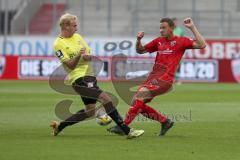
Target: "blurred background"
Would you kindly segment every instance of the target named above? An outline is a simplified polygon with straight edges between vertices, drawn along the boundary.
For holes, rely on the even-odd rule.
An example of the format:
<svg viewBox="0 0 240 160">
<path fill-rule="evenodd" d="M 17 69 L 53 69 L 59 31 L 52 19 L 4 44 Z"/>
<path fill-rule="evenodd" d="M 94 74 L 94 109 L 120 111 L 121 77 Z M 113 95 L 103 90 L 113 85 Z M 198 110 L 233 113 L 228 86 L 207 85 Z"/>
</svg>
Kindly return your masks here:
<svg viewBox="0 0 240 160">
<path fill-rule="evenodd" d="M 75 159 L 94 160 L 123 160 L 127 159 L 168 160 L 239 160 L 240 126 L 240 97 L 240 5 L 240 0 L 0 0 L 0 160 L 64 160 Z M 152 120 L 139 116 L 135 120 L 131 127 L 145 130 L 144 136 L 137 140 L 125 141 L 125 138 L 105 132 L 108 127 L 98 126 L 95 121 L 84 121 L 77 125 L 67 129 L 60 137 L 51 137 L 49 125 L 52 120 L 61 120 L 71 113 L 75 113 L 85 106 L 78 96 L 70 94 L 68 87 L 58 83 L 49 83 L 49 76 L 53 75 L 60 64 L 53 51 L 53 43 L 59 32 L 58 20 L 60 16 L 67 12 L 78 15 L 78 30 L 91 49 L 91 53 L 99 57 L 103 63 L 102 69 L 99 64 L 94 63 L 94 69 L 101 69 L 97 74 L 99 87 L 113 97 L 117 97 L 118 103 L 117 107 L 119 112 L 123 117 L 129 108 L 129 104 L 137 88 L 138 82 L 131 83 L 135 77 L 146 77 L 154 64 L 155 53 L 139 55 L 135 52 L 136 33 L 140 30 L 145 31 L 144 44 L 159 36 L 159 22 L 161 18 L 168 17 L 177 19 L 174 35 L 193 37 L 192 33 L 182 25 L 184 18 L 191 17 L 199 30 L 206 40 L 208 46 L 203 50 L 187 50 L 176 74 L 176 82 L 170 93 L 156 97 L 149 105 L 175 122 L 176 126 L 164 137 L 158 137 L 160 126 Z"/>
<path fill-rule="evenodd" d="M 1 21 L 0 31 L 1 35 L 55 35 L 57 31 L 57 24 L 59 16 L 65 12 L 73 13 L 78 16 L 80 25 L 79 30 L 83 35 L 102 36 L 134 36 L 138 30 L 143 30 L 150 35 L 154 35 L 158 31 L 159 25 L 158 23 L 161 17 L 175 17 L 179 19 L 179 25 L 182 25 L 182 20 L 186 17 L 192 17 L 202 34 L 206 37 L 216 37 L 220 38 L 225 37 L 235 37 L 239 36 L 240 18 L 240 0 L 234 0 L 168 0 L 120 0 L 122 1 L 114 0 L 40 0 L 36 1 L 32 0 L 0 0 L 0 23 Z"/>
<path fill-rule="evenodd" d="M 110 57 L 119 53 L 123 53 L 127 56 L 133 58 L 138 56 L 135 52 L 135 36 L 138 30 L 145 31 L 146 36 L 145 43 L 159 35 L 159 20 L 163 17 L 177 18 L 176 26 L 180 28 L 183 35 L 192 37 L 191 33 L 183 27 L 182 22 L 184 18 L 191 17 L 201 33 L 206 39 L 208 43 L 207 48 L 201 51 L 193 51 L 189 50 L 185 55 L 185 59 L 181 65 L 177 75 L 180 81 L 193 82 L 239 82 L 240 76 L 239 48 L 240 48 L 239 34 L 240 22 L 240 0 L 147 0 L 60 0 L 0 0 L 0 67 L 1 79 L 46 79 L 58 64 L 54 57 L 52 46 L 54 39 L 58 34 L 58 20 L 61 15 L 67 12 L 77 15 L 79 20 L 78 32 L 83 36 L 88 43 L 93 53 L 104 58 L 104 66 L 101 73 L 100 80 L 111 80 L 110 70 L 112 66 Z M 129 67 L 120 67 L 121 72 L 121 76 L 125 76 L 129 72 L 125 68 L 131 69 L 134 61 L 127 64 Z M 154 55 L 146 55 L 142 57 L 142 63 L 149 63 L 149 59 L 153 61 Z M 16 68 L 12 68 L 8 61 L 15 61 L 11 62 Z M 16 71 L 10 75 L 8 69 Z M 151 68 L 150 66 L 141 69 L 144 70 Z M 43 68 L 47 68 L 47 71 L 42 71 Z M 46 63 L 48 66 L 41 66 Z M 110 50 L 106 50 L 109 46 Z"/>
</svg>

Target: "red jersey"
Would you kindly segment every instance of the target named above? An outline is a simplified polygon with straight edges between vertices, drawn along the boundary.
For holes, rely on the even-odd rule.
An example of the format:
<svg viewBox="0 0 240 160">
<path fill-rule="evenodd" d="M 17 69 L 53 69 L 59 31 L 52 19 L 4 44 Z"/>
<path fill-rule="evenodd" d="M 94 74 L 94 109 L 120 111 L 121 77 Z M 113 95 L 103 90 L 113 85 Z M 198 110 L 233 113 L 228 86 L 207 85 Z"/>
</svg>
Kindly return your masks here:
<svg viewBox="0 0 240 160">
<path fill-rule="evenodd" d="M 149 76 L 172 83 L 174 78 L 174 74 L 184 53 L 186 49 L 192 49 L 192 46 L 194 41 L 186 37 L 182 37 L 174 36 L 172 38 L 168 40 L 162 37 L 159 37 L 153 40 L 144 46 L 145 50 L 150 53 L 156 52 L 157 50 L 157 54 L 155 59 L 155 63 L 152 71 Z"/>
</svg>

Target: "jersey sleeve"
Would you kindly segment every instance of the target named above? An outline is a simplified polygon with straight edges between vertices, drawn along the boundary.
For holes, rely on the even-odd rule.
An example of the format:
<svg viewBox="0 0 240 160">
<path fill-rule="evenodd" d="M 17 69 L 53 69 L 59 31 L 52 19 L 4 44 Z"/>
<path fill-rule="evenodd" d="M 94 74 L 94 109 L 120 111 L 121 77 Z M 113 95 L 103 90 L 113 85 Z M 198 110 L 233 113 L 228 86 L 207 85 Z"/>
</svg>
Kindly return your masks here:
<svg viewBox="0 0 240 160">
<path fill-rule="evenodd" d="M 152 53 L 157 51 L 158 50 L 157 43 L 158 42 L 157 39 L 157 38 L 153 40 L 145 45 L 144 48 L 147 52 Z"/>
<path fill-rule="evenodd" d="M 89 53 L 90 53 L 90 48 L 84 40 L 81 35 L 78 34 L 78 37 L 82 46 L 86 48 L 86 52 Z"/>
<path fill-rule="evenodd" d="M 193 49 L 193 42 L 196 41 L 187 37 L 182 37 L 182 45 L 184 48 L 185 49 Z"/>
<path fill-rule="evenodd" d="M 70 59 L 68 55 L 66 53 L 64 45 L 63 45 L 59 42 L 58 42 L 54 44 L 54 53 L 57 58 L 62 62 L 66 61 L 66 60 Z"/>
</svg>

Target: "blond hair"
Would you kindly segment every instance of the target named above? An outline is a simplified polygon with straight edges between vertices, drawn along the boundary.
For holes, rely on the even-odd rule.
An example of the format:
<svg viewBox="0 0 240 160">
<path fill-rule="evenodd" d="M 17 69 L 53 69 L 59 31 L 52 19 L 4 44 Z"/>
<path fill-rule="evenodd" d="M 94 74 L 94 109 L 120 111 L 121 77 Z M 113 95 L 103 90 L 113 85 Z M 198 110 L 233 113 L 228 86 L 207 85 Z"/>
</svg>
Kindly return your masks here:
<svg viewBox="0 0 240 160">
<path fill-rule="evenodd" d="M 77 16 L 67 13 L 66 13 L 60 17 L 59 22 L 60 28 L 63 28 L 64 24 L 70 25 L 71 21 L 73 20 L 77 20 Z"/>
</svg>

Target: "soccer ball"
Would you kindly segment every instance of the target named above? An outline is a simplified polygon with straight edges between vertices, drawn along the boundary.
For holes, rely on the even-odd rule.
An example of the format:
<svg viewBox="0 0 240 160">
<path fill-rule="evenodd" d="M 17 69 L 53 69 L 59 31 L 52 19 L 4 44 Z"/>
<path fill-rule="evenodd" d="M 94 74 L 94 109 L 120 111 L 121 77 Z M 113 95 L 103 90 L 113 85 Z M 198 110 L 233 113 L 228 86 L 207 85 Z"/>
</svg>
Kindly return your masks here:
<svg viewBox="0 0 240 160">
<path fill-rule="evenodd" d="M 111 117 L 106 114 L 105 110 L 98 110 L 96 114 L 96 120 L 97 124 L 102 125 L 100 126 L 105 126 L 111 123 L 112 121 Z"/>
<path fill-rule="evenodd" d="M 98 125 L 99 123 L 99 125 L 104 126 L 110 124 L 112 121 L 111 117 L 110 117 L 106 114 L 104 115 L 102 115 L 98 117 L 96 117 L 96 121 Z"/>
</svg>

